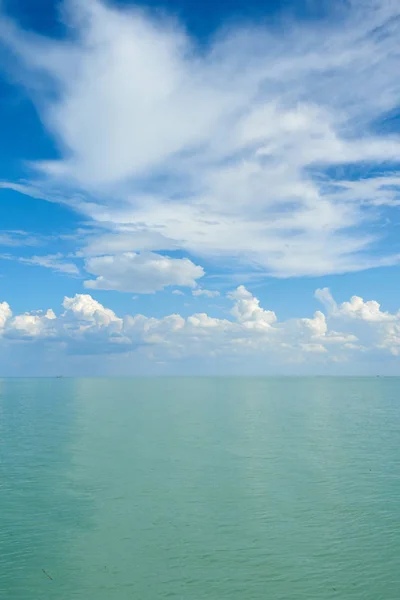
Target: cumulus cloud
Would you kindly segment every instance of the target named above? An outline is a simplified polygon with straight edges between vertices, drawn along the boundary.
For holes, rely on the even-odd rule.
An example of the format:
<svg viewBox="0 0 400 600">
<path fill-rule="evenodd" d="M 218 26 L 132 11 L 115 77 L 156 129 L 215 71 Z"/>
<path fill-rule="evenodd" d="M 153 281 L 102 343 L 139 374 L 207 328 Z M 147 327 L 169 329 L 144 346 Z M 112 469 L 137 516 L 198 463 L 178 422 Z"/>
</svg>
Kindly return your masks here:
<svg viewBox="0 0 400 600">
<path fill-rule="evenodd" d="M 352 331 L 356 338 L 360 338 L 363 342 L 354 344 L 355 339 L 344 345 L 347 350 L 356 350 L 362 352 L 368 352 L 372 348 L 378 348 L 389 352 L 395 356 L 400 355 L 400 310 L 394 313 L 382 310 L 380 303 L 375 300 L 365 300 L 359 296 L 352 296 L 350 301 L 346 301 L 339 305 L 335 302 L 329 289 L 316 290 L 315 296 L 327 307 L 330 323 L 340 323 L 342 331 Z"/>
<path fill-rule="evenodd" d="M 11 318 L 12 314 L 11 308 L 7 302 L 1 302 L 0 305 L 0 331 L 4 328 L 6 321 Z"/>
<path fill-rule="evenodd" d="M 196 313 L 186 317 L 174 313 L 158 319 L 139 314 L 120 317 L 87 294 L 78 294 L 64 299 L 62 311 L 57 315 L 51 310 L 12 315 L 9 305 L 4 302 L 0 304 L 0 328 L 1 344 L 23 343 L 64 349 L 71 354 L 92 354 L 137 353 L 151 360 L 167 362 L 184 360 L 192 356 L 201 362 L 210 357 L 218 357 L 223 361 L 238 359 L 244 361 L 263 360 L 280 367 L 292 364 L 308 363 L 317 364 L 351 363 L 356 358 L 381 354 L 381 358 L 400 355 L 400 313 L 389 314 L 383 319 L 370 319 L 366 313 L 358 312 L 358 318 L 349 317 L 347 313 L 348 303 L 340 304 L 336 313 L 327 315 L 317 310 L 313 317 L 301 317 L 280 322 L 274 312 L 262 308 L 257 298 L 242 285 L 227 295 L 233 304 L 230 319 L 217 318 L 204 313 Z M 362 301 L 365 306 L 371 307 L 371 301 Z"/>
<path fill-rule="evenodd" d="M 375 300 L 365 301 L 360 296 L 353 296 L 350 301 L 342 303 L 337 313 L 347 317 L 360 319 L 364 321 L 382 322 L 385 321 L 396 321 L 400 319 L 400 313 L 394 314 L 389 314 L 391 313 L 381 311 L 379 303 Z"/>
<path fill-rule="evenodd" d="M 229 298 L 235 301 L 235 304 L 231 312 L 238 322 L 242 323 L 244 327 L 264 329 L 270 327 L 278 319 L 273 311 L 267 311 L 261 308 L 259 304 L 259 300 L 255 297 L 242 285 L 229 294 Z"/>
<path fill-rule="evenodd" d="M 112 256 L 103 256 L 90 258 L 85 261 L 85 268 L 88 273 L 97 276 L 94 280 L 85 280 L 85 287 L 92 289 L 115 290 L 127 292 L 150 293 L 161 290 L 172 285 L 194 287 L 197 279 L 201 278 L 204 274 L 204 269 L 186 258 L 172 258 L 154 253 L 148 252 L 139 254 L 131 253 L 125 253 Z"/>
<path fill-rule="evenodd" d="M 12 337 L 29 339 L 34 339 L 40 337 L 52 337 L 53 331 L 50 322 L 56 319 L 54 312 L 49 308 L 44 314 L 42 311 L 17 315 L 11 319 L 7 331 L 7 335 L 12 338 Z"/>
<path fill-rule="evenodd" d="M 83 294 L 77 294 L 74 298 L 65 297 L 63 303 L 63 307 L 67 310 L 63 315 L 64 318 L 72 317 L 72 322 L 77 321 L 86 324 L 93 324 L 97 327 L 106 327 L 117 324 L 121 326 L 122 320 L 118 318 L 112 310 L 104 307 L 104 306 L 89 295 Z"/>
<path fill-rule="evenodd" d="M 109 230 L 84 242 L 79 251 L 86 257 L 177 250 L 200 258 L 244 263 L 260 272 L 280 277 L 349 272 L 399 262 L 399 257 L 388 252 L 379 252 L 381 237 L 370 233 L 370 223 L 383 220 L 380 208 L 399 205 L 399 138 L 378 125 L 400 104 L 400 82 L 393 74 L 397 71 L 400 33 L 400 7 L 390 0 L 345 3 L 328 20 L 288 25 L 283 36 L 280 28 L 270 25 L 227 28 L 200 51 L 178 23 L 154 18 L 142 10 L 117 8 L 94 1 L 66 2 L 65 20 L 68 30 L 66 40 L 48 39 L 28 33 L 3 16 L 0 21 L 0 37 L 19 62 L 18 78 L 32 95 L 44 124 L 59 146 L 61 159 L 35 163 L 37 175 L 29 182 L 4 182 L 2 186 L 69 205 Z M 104 257 L 94 264 L 92 287 L 110 289 L 114 282 Z M 115 259 L 121 269 L 127 258 Z M 116 280 L 114 289 L 121 289 L 121 282 Z"/>
</svg>

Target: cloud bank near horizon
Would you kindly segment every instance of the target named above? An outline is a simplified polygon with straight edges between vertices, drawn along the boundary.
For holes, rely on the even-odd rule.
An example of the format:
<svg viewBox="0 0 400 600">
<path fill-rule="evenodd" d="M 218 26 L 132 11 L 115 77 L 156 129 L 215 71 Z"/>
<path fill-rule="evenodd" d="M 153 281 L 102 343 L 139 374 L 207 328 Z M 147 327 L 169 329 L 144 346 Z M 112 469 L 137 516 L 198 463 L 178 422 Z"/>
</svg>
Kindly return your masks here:
<svg viewBox="0 0 400 600">
<path fill-rule="evenodd" d="M 400 310 L 396 313 L 384 312 L 376 300 L 364 301 L 361 297 L 353 296 L 350 301 L 337 305 L 327 288 L 316 291 L 316 297 L 325 305 L 325 312 L 318 311 L 312 316 L 280 321 L 274 312 L 261 307 L 258 299 L 242 285 L 226 295 L 232 305 L 228 318 L 215 318 L 205 313 L 196 313 L 185 318 L 176 313 L 160 318 L 149 317 L 139 314 L 120 317 L 87 294 L 78 294 L 73 297 L 65 297 L 62 304 L 63 310 L 58 315 L 51 309 L 14 315 L 6 302 L 0 303 L 0 350 L 15 351 L 28 348 L 36 354 L 50 348 L 54 356 L 69 355 L 128 355 L 134 363 L 135 355 L 162 364 L 178 364 L 190 358 L 200 361 L 218 359 L 227 365 L 234 364 L 239 375 L 242 360 L 256 358 L 278 367 L 294 367 L 307 363 L 315 366 L 338 365 L 355 361 L 384 360 L 400 355 Z"/>
</svg>

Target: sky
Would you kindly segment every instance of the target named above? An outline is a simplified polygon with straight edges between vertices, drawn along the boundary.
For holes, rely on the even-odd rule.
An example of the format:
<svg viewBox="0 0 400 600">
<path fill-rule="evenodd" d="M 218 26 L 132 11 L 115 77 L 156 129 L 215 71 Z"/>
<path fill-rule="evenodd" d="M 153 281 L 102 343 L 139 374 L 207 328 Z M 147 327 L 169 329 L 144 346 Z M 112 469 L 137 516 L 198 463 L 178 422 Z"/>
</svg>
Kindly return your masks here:
<svg viewBox="0 0 400 600">
<path fill-rule="evenodd" d="M 259 2 L 174 0 L 169 2 L 0 0 L 0 376 L 111 375 L 400 375 L 400 212 L 400 4 L 394 0 L 282 1 Z"/>
</svg>

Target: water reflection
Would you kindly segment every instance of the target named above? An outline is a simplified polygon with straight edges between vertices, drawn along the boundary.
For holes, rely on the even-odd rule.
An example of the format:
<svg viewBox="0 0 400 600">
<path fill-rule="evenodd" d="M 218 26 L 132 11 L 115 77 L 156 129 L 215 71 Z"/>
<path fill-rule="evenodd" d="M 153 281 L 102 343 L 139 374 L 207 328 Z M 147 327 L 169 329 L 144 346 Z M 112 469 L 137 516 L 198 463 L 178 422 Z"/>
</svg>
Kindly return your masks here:
<svg viewBox="0 0 400 600">
<path fill-rule="evenodd" d="M 178 597 L 191 600 L 210 598 L 296 600 L 345 598 L 349 600 L 396 600 L 400 582 L 395 562 L 400 548 L 400 533 L 397 516 L 400 493 L 398 473 L 399 451 L 397 435 L 400 417 L 397 395 L 399 381 L 308 379 L 193 379 L 84 380 L 5 380 L 0 383 L 1 490 L 0 589 L 5 598 L 21 600 L 121 600 Z M 54 578 L 52 582 L 42 573 L 43 568 Z"/>
<path fill-rule="evenodd" d="M 75 380 L 27 379 L 9 379 L 0 381 L 0 512 L 1 518 L 0 557 L 0 597 L 22 600 L 59 598 L 64 591 L 68 595 L 71 589 L 79 589 L 80 572 L 70 545 L 75 531 L 90 522 L 90 502 L 75 493 L 71 487 L 70 474 L 74 467 L 72 449 L 75 432 L 74 398 L 76 391 Z M 65 567 L 68 563 L 68 577 L 65 579 Z M 53 581 L 43 573 L 43 569 L 52 577 Z"/>
</svg>

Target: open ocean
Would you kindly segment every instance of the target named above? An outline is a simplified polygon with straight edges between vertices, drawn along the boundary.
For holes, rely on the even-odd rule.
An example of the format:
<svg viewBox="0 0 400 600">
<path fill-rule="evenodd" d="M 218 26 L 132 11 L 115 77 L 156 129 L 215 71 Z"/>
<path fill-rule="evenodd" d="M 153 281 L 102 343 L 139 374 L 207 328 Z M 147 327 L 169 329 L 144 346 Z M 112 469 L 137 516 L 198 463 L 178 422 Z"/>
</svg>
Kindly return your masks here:
<svg viewBox="0 0 400 600">
<path fill-rule="evenodd" d="M 162 378 L 156 379 L 0 379 L 0 598 L 7 600 L 154 600 L 168 598 L 186 600 L 400 600 L 400 378 Z"/>
</svg>

